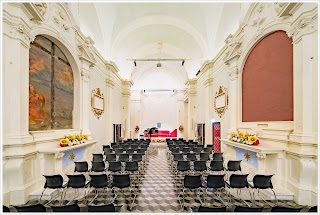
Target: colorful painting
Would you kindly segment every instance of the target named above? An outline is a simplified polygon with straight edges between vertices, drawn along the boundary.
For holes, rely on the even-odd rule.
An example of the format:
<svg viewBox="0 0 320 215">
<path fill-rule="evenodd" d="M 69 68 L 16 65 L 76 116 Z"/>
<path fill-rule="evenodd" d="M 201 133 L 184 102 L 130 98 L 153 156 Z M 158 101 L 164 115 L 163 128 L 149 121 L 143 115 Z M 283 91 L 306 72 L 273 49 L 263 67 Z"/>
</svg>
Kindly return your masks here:
<svg viewBox="0 0 320 215">
<path fill-rule="evenodd" d="M 38 35 L 34 43 L 31 44 L 29 60 L 29 130 L 31 131 L 57 129 L 65 129 L 72 128 L 72 124 L 74 83 L 72 70 L 66 58 L 60 49 L 49 40 Z"/>
</svg>

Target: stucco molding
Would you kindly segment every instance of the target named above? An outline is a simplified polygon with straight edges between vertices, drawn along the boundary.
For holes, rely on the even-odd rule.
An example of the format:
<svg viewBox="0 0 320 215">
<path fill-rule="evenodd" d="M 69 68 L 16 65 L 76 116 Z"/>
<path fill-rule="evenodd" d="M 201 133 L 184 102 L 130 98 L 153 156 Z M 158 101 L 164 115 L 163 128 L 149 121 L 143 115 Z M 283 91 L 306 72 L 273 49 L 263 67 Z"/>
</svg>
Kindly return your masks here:
<svg viewBox="0 0 320 215">
<path fill-rule="evenodd" d="M 314 10 L 303 12 L 292 24 L 292 29 L 288 32 L 288 36 L 292 37 L 294 43 L 298 43 L 303 36 L 306 35 L 311 34 L 318 30 L 318 26 L 317 19 L 318 18 L 317 7 L 313 9 Z"/>
<path fill-rule="evenodd" d="M 93 48 L 94 42 L 90 37 L 86 37 L 83 43 L 79 45 L 78 46 L 78 55 L 80 60 L 84 61 L 89 64 L 90 68 L 91 67 L 95 66 L 96 62 L 96 60 L 93 53 L 94 53 Z"/>
<path fill-rule="evenodd" d="M 90 81 L 90 76 L 91 78 L 90 71 L 84 68 L 82 68 L 81 71 L 81 76 L 82 80 L 86 83 L 89 83 Z"/>
</svg>

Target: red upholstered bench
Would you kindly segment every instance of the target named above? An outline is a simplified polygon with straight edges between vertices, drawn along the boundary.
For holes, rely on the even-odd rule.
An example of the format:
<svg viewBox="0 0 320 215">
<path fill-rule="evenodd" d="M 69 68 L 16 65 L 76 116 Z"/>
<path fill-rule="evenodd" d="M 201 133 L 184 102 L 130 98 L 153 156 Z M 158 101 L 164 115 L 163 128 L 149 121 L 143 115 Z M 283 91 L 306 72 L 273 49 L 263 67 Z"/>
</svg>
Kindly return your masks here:
<svg viewBox="0 0 320 215">
<path fill-rule="evenodd" d="M 170 131 L 168 130 L 159 130 L 158 133 L 158 137 L 168 137 L 170 135 Z"/>
</svg>

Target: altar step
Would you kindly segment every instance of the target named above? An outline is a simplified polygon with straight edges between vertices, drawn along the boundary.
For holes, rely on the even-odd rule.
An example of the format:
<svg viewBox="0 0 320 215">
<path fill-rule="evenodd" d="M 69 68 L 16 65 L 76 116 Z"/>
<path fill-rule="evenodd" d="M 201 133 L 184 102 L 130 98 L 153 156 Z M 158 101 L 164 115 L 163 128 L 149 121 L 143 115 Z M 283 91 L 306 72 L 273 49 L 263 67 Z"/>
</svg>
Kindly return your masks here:
<svg viewBox="0 0 320 215">
<path fill-rule="evenodd" d="M 56 196 L 58 194 L 58 190 L 50 189 L 46 189 L 43 194 L 42 199 L 43 200 L 49 200 Z M 39 188 L 33 191 L 29 194 L 29 200 L 36 199 L 40 199 L 42 191 L 43 191 L 43 188 Z"/>
<path fill-rule="evenodd" d="M 285 190 L 281 188 L 275 188 L 273 189 L 275 193 L 278 200 L 294 200 L 294 196 L 292 192 Z M 265 190 L 260 190 L 260 193 L 264 195 L 266 199 L 275 200 L 275 198 L 273 193 L 270 188 Z M 253 185 L 253 183 L 252 181 L 248 181 L 249 184 Z M 257 191 L 255 191 L 255 192 L 257 196 Z"/>
</svg>

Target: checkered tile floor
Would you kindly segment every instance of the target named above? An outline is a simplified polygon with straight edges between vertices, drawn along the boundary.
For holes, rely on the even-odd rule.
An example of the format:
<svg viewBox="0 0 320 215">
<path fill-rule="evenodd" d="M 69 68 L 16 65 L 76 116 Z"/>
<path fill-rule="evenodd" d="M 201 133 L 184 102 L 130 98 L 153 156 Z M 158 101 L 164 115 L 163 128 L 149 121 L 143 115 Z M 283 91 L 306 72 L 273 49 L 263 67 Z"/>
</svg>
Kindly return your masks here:
<svg viewBox="0 0 320 215">
<path fill-rule="evenodd" d="M 131 204 L 131 200 L 135 195 L 130 196 L 130 192 L 128 189 L 123 191 L 116 191 L 117 195 L 116 199 L 114 200 L 114 204 L 117 205 L 120 212 L 155 212 L 159 213 L 166 212 L 186 212 L 190 211 L 190 207 L 197 207 L 201 205 L 201 203 L 198 199 L 193 191 L 187 191 L 184 195 L 184 207 L 181 207 L 180 201 L 182 202 L 182 193 L 181 184 L 174 186 L 174 179 L 169 167 L 169 162 L 166 155 L 166 143 L 152 143 L 150 147 L 149 163 L 146 168 L 144 176 L 142 178 L 141 183 L 133 188 L 136 192 L 136 198 L 130 211 L 129 207 Z M 223 206 L 224 203 L 220 201 L 217 195 L 212 195 L 212 191 L 209 192 L 203 205 L 208 206 Z M 106 196 L 101 191 L 97 199 L 91 203 L 98 205 L 109 203 L 111 198 Z M 298 206 L 294 201 L 279 201 L 279 206 Z M 241 205 L 246 206 L 244 202 L 238 199 L 234 198 L 232 200 L 233 205 Z M 220 195 L 222 200 L 227 204 L 228 202 L 227 196 L 225 192 L 221 192 Z M 82 197 L 77 202 L 80 207 L 84 206 Z M 266 206 L 266 204 L 262 201 L 257 201 L 257 206 Z M 89 195 L 89 201 L 96 195 L 92 192 Z M 272 206 L 276 201 L 269 201 Z M 246 201 L 250 206 L 253 204 L 249 201 Z M 202 198 L 204 193 L 199 192 L 199 193 Z M 58 201 L 51 203 L 59 205 Z"/>
</svg>

